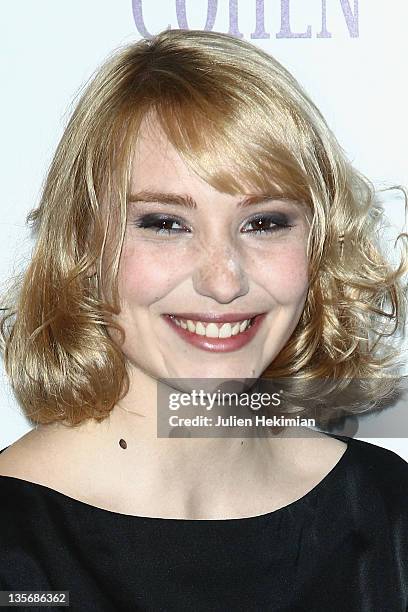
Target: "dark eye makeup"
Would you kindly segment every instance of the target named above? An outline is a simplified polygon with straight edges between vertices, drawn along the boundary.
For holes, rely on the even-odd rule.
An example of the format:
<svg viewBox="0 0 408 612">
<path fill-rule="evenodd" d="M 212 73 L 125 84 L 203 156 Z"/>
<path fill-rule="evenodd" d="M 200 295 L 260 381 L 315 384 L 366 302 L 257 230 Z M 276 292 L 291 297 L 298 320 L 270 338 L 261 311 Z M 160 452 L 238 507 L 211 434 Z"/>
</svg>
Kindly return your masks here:
<svg viewBox="0 0 408 612">
<path fill-rule="evenodd" d="M 133 221 L 131 225 L 144 230 L 153 231 L 159 235 L 174 235 L 185 232 L 191 234 L 191 230 L 185 225 L 183 220 L 175 216 L 171 216 L 155 213 L 148 213 Z M 289 218 L 285 213 L 264 213 L 256 215 L 247 221 L 245 225 L 251 225 L 254 229 L 248 231 L 246 230 L 242 232 L 258 236 L 270 235 L 294 227 Z M 176 229 L 172 227 L 175 223 L 180 227 Z"/>
</svg>

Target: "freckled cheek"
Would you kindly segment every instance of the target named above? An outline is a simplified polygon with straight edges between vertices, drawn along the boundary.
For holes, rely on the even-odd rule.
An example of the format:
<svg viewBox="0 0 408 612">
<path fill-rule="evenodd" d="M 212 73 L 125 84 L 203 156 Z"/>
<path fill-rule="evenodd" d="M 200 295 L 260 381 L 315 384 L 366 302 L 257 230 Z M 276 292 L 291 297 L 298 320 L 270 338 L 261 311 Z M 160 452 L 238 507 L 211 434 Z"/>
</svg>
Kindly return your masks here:
<svg viewBox="0 0 408 612">
<path fill-rule="evenodd" d="M 193 269 L 196 250 L 188 247 L 182 248 L 171 245 L 145 243 L 140 245 L 124 246 L 119 272 L 119 290 L 123 300 L 136 304 L 147 305 L 152 303 L 167 295 L 172 288 L 177 286 Z M 241 263 L 249 279 L 263 287 L 268 292 L 280 303 L 292 303 L 301 299 L 306 296 L 308 281 L 307 260 L 305 250 L 302 246 L 294 249 L 293 244 L 285 248 L 271 249 L 245 256 Z M 211 272 L 215 273 L 216 261 Z"/>
<path fill-rule="evenodd" d="M 264 258 L 262 262 L 258 262 L 256 276 L 257 282 L 263 286 L 273 297 L 278 302 L 282 304 L 287 304 L 299 302 L 305 298 L 307 294 L 308 282 L 308 267 L 306 255 L 304 250 L 292 250 L 285 252 L 275 253 L 275 256 Z"/>
<path fill-rule="evenodd" d="M 125 248 L 123 252 L 119 270 L 119 291 L 123 301 L 131 302 L 143 305 L 151 304 L 167 294 L 183 275 L 183 260 L 179 253 L 171 253 L 163 247 L 153 246 L 149 249 L 144 246 L 140 248 Z"/>
</svg>

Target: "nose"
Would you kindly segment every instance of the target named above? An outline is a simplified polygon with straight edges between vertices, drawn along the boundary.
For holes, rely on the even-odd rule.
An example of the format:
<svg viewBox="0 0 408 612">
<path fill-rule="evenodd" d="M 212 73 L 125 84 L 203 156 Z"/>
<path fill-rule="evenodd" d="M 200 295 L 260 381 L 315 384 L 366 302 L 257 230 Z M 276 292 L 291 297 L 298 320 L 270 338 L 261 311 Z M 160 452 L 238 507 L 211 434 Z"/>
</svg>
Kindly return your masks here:
<svg viewBox="0 0 408 612">
<path fill-rule="evenodd" d="M 230 303 L 235 299 L 248 293 L 248 277 L 244 269 L 240 254 L 232 245 L 216 244 L 213 242 L 207 244 L 200 256 L 193 272 L 193 285 L 196 291 L 203 296 L 210 297 L 221 303 Z"/>
</svg>

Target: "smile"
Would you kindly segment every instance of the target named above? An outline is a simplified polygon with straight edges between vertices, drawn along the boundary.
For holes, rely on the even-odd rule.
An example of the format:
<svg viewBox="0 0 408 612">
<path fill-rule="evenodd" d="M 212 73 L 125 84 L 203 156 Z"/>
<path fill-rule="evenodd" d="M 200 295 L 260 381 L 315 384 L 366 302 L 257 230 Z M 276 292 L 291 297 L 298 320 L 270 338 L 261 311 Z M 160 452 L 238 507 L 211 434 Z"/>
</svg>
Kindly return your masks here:
<svg viewBox="0 0 408 612">
<path fill-rule="evenodd" d="M 177 318 L 173 315 L 170 315 L 176 324 L 184 329 L 188 329 L 189 332 L 194 333 L 201 336 L 205 336 L 211 338 L 228 338 L 243 332 L 251 326 L 254 320 L 254 318 L 231 323 L 220 323 L 186 320 Z"/>
<path fill-rule="evenodd" d="M 228 352 L 237 350 L 249 343 L 256 334 L 266 314 L 264 313 L 251 318 L 238 321 L 221 323 L 223 322 L 194 321 L 190 319 L 182 319 L 170 314 L 164 315 L 164 318 L 176 333 L 185 341 L 200 349 L 213 352 Z"/>
</svg>

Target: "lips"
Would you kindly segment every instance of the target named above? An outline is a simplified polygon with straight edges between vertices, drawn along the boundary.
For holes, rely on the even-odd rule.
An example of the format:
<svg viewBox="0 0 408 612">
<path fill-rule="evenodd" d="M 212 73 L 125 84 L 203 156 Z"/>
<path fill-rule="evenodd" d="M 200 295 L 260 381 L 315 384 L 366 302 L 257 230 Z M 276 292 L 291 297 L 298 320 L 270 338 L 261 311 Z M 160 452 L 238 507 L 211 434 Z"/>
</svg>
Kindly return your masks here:
<svg viewBox="0 0 408 612">
<path fill-rule="evenodd" d="M 238 315 L 231 315 L 237 321 L 241 321 L 244 314 L 244 318 L 254 318 L 251 326 L 244 331 L 228 338 L 212 338 L 205 336 L 201 336 L 184 329 L 176 324 L 173 317 L 169 315 L 163 315 L 164 319 L 175 333 L 186 342 L 195 347 L 205 351 L 214 352 L 230 352 L 238 350 L 250 343 L 257 333 L 261 326 L 266 314 L 243 313 Z M 209 322 L 214 322 L 214 318 L 211 318 Z M 180 313 L 176 316 L 182 318 Z M 226 322 L 232 322 L 231 318 Z M 218 317 L 215 321 L 220 322 Z M 182 313 L 184 315 L 193 313 Z"/>
</svg>

